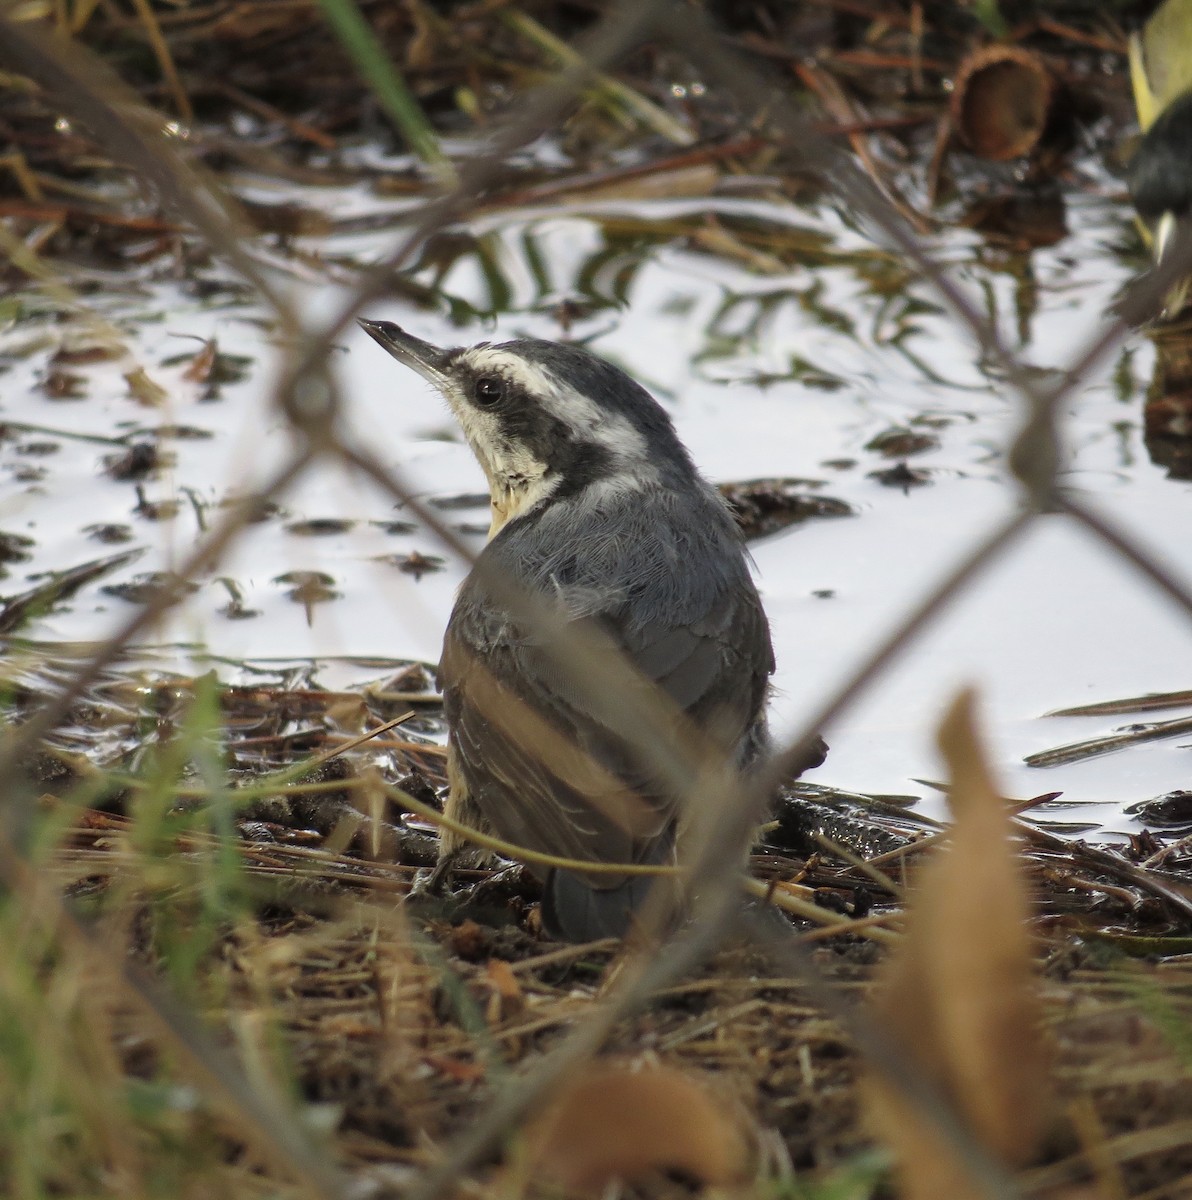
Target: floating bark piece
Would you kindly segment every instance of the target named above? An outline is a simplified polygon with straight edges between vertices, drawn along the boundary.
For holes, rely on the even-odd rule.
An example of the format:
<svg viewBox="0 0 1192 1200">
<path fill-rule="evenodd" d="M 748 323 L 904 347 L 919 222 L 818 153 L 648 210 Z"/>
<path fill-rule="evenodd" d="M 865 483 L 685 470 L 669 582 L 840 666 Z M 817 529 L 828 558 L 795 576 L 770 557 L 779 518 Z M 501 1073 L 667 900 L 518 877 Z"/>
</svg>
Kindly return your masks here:
<svg viewBox="0 0 1192 1200">
<path fill-rule="evenodd" d="M 933 434 L 912 430 L 906 427 L 896 426 L 887 429 L 878 434 L 865 445 L 865 449 L 874 451 L 888 458 L 904 458 L 909 455 L 939 449 L 940 439 Z"/>
<path fill-rule="evenodd" d="M 168 596 L 171 603 L 178 602 L 187 595 L 193 594 L 199 590 L 199 585 L 172 572 L 164 571 L 141 573 L 126 581 L 101 587 L 103 593 L 128 602 L 138 604 L 155 603 Z"/>
<path fill-rule="evenodd" d="M 744 536 L 748 540 L 768 535 L 811 518 L 846 516 L 855 515 L 855 510 L 847 502 L 830 497 L 811 494 L 806 489 L 819 486 L 816 482 L 802 479 L 770 478 L 718 485 L 720 492 L 733 508 L 734 517 Z"/>
<path fill-rule="evenodd" d="M 917 820 L 913 814 L 897 809 L 900 822 L 887 806 L 873 798 L 806 783 L 797 783 L 782 788 L 772 805 L 774 823 L 764 837 L 764 844 L 806 857 L 820 849 L 816 835 L 826 836 L 864 859 L 904 849 L 911 841 L 904 831 Z"/>
<path fill-rule="evenodd" d="M 103 470 L 113 479 L 123 481 L 145 478 L 155 473 L 162 464 L 161 457 L 155 442 L 143 441 L 134 443 L 121 453 L 108 455 L 103 458 Z"/>
<path fill-rule="evenodd" d="M 1124 812 L 1141 820 L 1149 826 L 1160 826 L 1170 828 L 1192 828 L 1192 790 L 1177 790 L 1125 807 Z"/>
<path fill-rule="evenodd" d="M 951 105 L 953 123 L 964 142 L 976 155 L 1001 162 L 1028 154 L 1036 147 L 1045 130 L 1055 90 L 1050 72 L 1037 54 L 1018 46 L 996 45 L 982 48 L 965 58 L 956 77 Z"/>
</svg>

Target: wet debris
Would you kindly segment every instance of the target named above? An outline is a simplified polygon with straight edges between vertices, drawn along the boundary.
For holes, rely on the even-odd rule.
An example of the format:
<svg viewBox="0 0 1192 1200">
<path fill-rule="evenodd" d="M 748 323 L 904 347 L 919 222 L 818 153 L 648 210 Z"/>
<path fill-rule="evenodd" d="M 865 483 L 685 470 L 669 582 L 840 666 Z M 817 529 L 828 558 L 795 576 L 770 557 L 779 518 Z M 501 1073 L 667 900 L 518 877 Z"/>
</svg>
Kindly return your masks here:
<svg viewBox="0 0 1192 1200">
<path fill-rule="evenodd" d="M 128 388 L 128 395 L 138 403 L 147 407 L 159 407 L 165 403 L 169 396 L 168 390 L 152 379 L 142 367 L 137 367 L 123 375 Z"/>
<path fill-rule="evenodd" d="M 419 528 L 416 523 L 406 521 L 395 520 L 391 521 L 375 521 L 369 522 L 372 526 L 389 535 L 408 535 L 417 532 Z"/>
<path fill-rule="evenodd" d="M 404 555 L 383 556 L 378 560 L 397 567 L 397 569 L 419 580 L 426 574 L 438 572 L 445 568 L 445 560 L 441 556 L 431 555 L 425 555 L 415 550 Z"/>
<path fill-rule="evenodd" d="M 37 581 L 35 588 L 3 599 L 0 609 L 0 633 L 11 633 L 20 627 L 27 619 L 47 612 L 56 604 L 70 597 L 85 585 L 134 561 L 143 552 L 139 549 L 100 559 L 92 560 L 70 569 L 31 577 Z"/>
<path fill-rule="evenodd" d="M 297 536 L 312 537 L 332 536 L 347 533 L 356 526 L 355 520 L 334 518 L 314 518 L 289 523 L 284 526 L 286 532 Z"/>
<path fill-rule="evenodd" d="M 105 594 L 135 604 L 145 604 L 163 602 L 175 602 L 200 590 L 201 586 L 172 572 L 157 571 L 140 574 L 125 582 L 103 586 L 100 590 Z"/>
<path fill-rule="evenodd" d="M 8 532 L 0 531 L 0 564 L 30 561 L 32 556 L 28 551 L 37 544 L 35 540 L 27 536 Z"/>
<path fill-rule="evenodd" d="M 546 311 L 558 325 L 560 332 L 566 336 L 570 333 L 574 324 L 595 314 L 599 308 L 591 299 L 575 296 L 554 300 L 543 306 L 539 306 L 538 311 Z"/>
<path fill-rule="evenodd" d="M 1012 190 L 978 198 L 967 207 L 960 223 L 979 232 L 990 242 L 1017 253 L 1022 253 L 1059 244 L 1070 233 L 1066 220 L 1066 208 L 1062 194 L 1055 187 L 1044 185 L 1016 187 Z"/>
<path fill-rule="evenodd" d="M 158 501 L 149 500 L 142 486 L 139 482 L 136 486 L 137 503 L 132 511 L 137 515 L 151 521 L 166 521 L 171 520 L 178 514 L 180 507 L 180 502 L 173 498 L 168 498 Z"/>
<path fill-rule="evenodd" d="M 287 597 L 305 607 L 308 624 L 312 623 L 314 606 L 340 598 L 342 594 L 333 586 L 335 582 L 334 578 L 326 573 L 315 571 L 294 571 L 275 577 L 272 582 L 288 586 Z"/>
<path fill-rule="evenodd" d="M 1126 807 L 1123 812 L 1137 817 L 1148 826 L 1183 829 L 1188 828 L 1192 829 L 1192 790 L 1177 790 Z"/>
<path fill-rule="evenodd" d="M 256 618 L 261 615 L 261 611 L 247 606 L 244 602 L 243 595 L 239 583 L 227 576 L 218 578 L 217 582 L 223 586 L 229 595 L 229 600 L 219 611 L 226 618 L 235 620 Z"/>
<path fill-rule="evenodd" d="M 51 368 L 44 376 L 40 384 L 40 389 L 49 399 L 57 401 L 83 399 L 87 394 L 87 378 L 81 374 L 58 368 Z"/>
<path fill-rule="evenodd" d="M 1088 759 L 1151 741 L 1164 739 L 1192 732 L 1192 717 L 1184 717 L 1162 722 L 1138 723 L 1123 728 L 1111 734 L 1083 740 L 1027 755 L 1023 760 L 1029 767 L 1048 768 Z"/>
<path fill-rule="evenodd" d="M 88 342 L 80 339 L 61 345 L 50 358 L 50 363 L 55 366 L 78 365 L 92 365 L 118 360 L 124 353 L 124 347 L 115 341 L 105 342 Z"/>
<path fill-rule="evenodd" d="M 465 493 L 442 497 L 433 497 L 428 500 L 428 504 L 441 510 L 451 511 L 490 506 L 490 496 L 485 493 Z"/>
<path fill-rule="evenodd" d="M 104 472 L 113 479 L 123 481 L 143 479 L 155 473 L 163 464 L 162 457 L 156 443 L 147 441 L 134 442 L 129 448 L 121 453 L 104 456 L 102 460 Z"/>
<path fill-rule="evenodd" d="M 129 525 L 108 523 L 109 524 L 95 524 L 83 527 L 83 531 L 90 539 L 106 544 L 122 544 L 133 540 L 134 536 L 133 529 Z"/>
<path fill-rule="evenodd" d="M 1126 856 L 1131 862 L 1140 862 L 1148 859 L 1164 850 L 1164 845 L 1151 830 L 1145 828 L 1137 833 L 1133 833 L 1128 836 Z"/>
<path fill-rule="evenodd" d="M 398 780 L 396 785 L 400 791 L 422 804 L 434 809 L 441 809 L 442 805 L 438 793 L 432 783 L 422 771 L 415 769 Z"/>
<path fill-rule="evenodd" d="M 240 197 L 240 203 L 255 228 L 260 232 L 274 235 L 280 239 L 296 237 L 325 237 L 334 230 L 334 223 L 327 214 L 311 207 L 294 202 L 263 203 Z"/>
<path fill-rule="evenodd" d="M 288 516 L 288 511 L 279 503 L 273 500 L 256 496 L 253 500 L 252 509 L 245 518 L 246 524 L 258 524 Z M 229 495 L 218 501 L 219 506 L 224 508 L 233 507 L 243 503 L 244 497 Z"/>
<path fill-rule="evenodd" d="M 221 398 L 223 386 L 244 381 L 249 377 L 254 360 L 250 356 L 227 353 L 218 349 L 217 340 L 213 338 L 202 343 L 202 348 L 197 354 L 173 355 L 162 360 L 161 367 L 183 367 L 182 378 L 187 382 L 201 385 L 200 400 L 211 401 Z"/>
<path fill-rule="evenodd" d="M 827 786 L 798 781 L 782 788 L 772 807 L 772 819 L 763 836 L 763 847 L 805 857 L 818 854 L 823 848 L 820 838 L 826 838 L 865 859 L 904 848 L 909 844 L 908 819 L 913 825 L 914 817 L 902 806 L 895 806 L 880 798 L 845 792 Z M 902 797 L 903 801 L 918 802 L 916 797 Z"/>
<path fill-rule="evenodd" d="M 47 467 L 38 465 L 27 464 L 6 464 L 5 469 L 11 471 L 14 480 L 23 483 L 36 483 L 46 478 L 49 472 Z"/>
<path fill-rule="evenodd" d="M 441 697 L 437 693 L 433 671 L 418 662 L 404 667 L 390 678 L 367 689 L 367 694 L 389 703 L 416 704 L 441 704 Z M 409 722 L 403 727 L 409 730 Z"/>
<path fill-rule="evenodd" d="M 1044 716 L 1053 717 L 1118 715 L 1187 706 L 1192 705 L 1192 688 L 1178 691 L 1162 693 L 1152 693 L 1048 711 Z"/>
<path fill-rule="evenodd" d="M 156 436 L 160 440 L 170 439 L 181 440 L 210 440 L 215 436 L 211 431 L 193 426 L 178 424 L 164 424 L 156 427 L 154 431 Z"/>
<path fill-rule="evenodd" d="M 738 525 L 747 540 L 769 535 L 809 519 L 855 515 L 855 509 L 845 501 L 815 494 L 807 489 L 821 486 L 816 480 L 770 478 L 719 485 L 719 491 L 731 506 Z"/>
<path fill-rule="evenodd" d="M 939 438 L 932 434 L 922 432 L 903 427 L 893 427 L 880 433 L 865 444 L 865 449 L 876 452 L 887 458 L 905 458 L 914 454 L 938 449 L 940 445 Z"/>
<path fill-rule="evenodd" d="M 900 489 L 907 493 L 913 488 L 929 485 L 932 481 L 928 471 L 920 468 L 912 468 L 904 460 L 889 468 L 868 473 L 866 477 L 874 480 L 883 486 Z"/>
<path fill-rule="evenodd" d="M 1146 392 L 1144 412 L 1144 440 L 1152 461 L 1165 469 L 1172 479 L 1192 480 L 1192 324 L 1185 313 L 1178 319 L 1173 319 L 1153 329 L 1150 334 L 1156 355 L 1154 373 Z"/>
</svg>

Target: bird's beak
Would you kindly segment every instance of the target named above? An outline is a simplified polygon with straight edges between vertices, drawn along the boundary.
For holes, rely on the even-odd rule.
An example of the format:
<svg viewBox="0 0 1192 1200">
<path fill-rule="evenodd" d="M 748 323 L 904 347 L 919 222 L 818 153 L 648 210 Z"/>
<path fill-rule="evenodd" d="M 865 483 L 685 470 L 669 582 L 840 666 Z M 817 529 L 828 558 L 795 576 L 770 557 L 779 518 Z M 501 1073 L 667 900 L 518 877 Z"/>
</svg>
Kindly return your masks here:
<svg viewBox="0 0 1192 1200">
<path fill-rule="evenodd" d="M 449 379 L 445 367 L 448 352 L 406 332 L 394 323 L 358 318 L 358 324 L 379 344 L 398 361 L 413 369 L 439 390 L 443 390 Z"/>
</svg>

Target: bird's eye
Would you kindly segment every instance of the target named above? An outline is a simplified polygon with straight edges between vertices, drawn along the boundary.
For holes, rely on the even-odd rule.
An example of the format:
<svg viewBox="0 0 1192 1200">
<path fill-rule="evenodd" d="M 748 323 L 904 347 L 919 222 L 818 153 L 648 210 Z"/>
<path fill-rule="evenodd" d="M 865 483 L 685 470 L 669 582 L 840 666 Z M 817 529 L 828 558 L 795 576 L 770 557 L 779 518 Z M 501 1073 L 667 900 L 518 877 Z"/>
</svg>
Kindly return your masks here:
<svg viewBox="0 0 1192 1200">
<path fill-rule="evenodd" d="M 493 376 L 481 376 L 475 381 L 474 392 L 477 403 L 486 407 L 495 407 L 505 396 L 505 384 L 500 378 Z"/>
</svg>

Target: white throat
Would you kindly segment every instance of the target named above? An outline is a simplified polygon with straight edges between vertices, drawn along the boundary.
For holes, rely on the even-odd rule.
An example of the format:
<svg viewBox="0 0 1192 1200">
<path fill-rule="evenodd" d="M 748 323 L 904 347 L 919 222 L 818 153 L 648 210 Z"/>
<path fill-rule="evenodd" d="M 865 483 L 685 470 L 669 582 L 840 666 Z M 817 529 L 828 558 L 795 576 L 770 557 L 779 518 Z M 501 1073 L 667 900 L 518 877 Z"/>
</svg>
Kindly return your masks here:
<svg viewBox="0 0 1192 1200">
<path fill-rule="evenodd" d="M 510 521 L 535 507 L 552 493 L 557 485 L 557 480 L 547 480 L 544 471 L 532 477 L 519 476 L 515 480 L 508 477 L 498 480 L 490 479 L 490 526 L 488 536 L 490 541 Z"/>
</svg>

